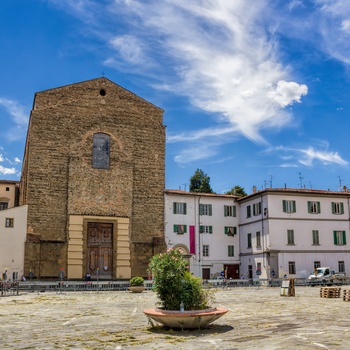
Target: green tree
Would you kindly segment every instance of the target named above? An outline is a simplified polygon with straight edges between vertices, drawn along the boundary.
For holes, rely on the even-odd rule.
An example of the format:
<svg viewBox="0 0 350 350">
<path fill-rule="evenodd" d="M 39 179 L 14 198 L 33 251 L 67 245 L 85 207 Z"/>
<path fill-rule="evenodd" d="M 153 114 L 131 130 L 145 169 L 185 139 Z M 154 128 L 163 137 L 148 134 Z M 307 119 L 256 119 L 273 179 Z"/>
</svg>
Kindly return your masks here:
<svg viewBox="0 0 350 350">
<path fill-rule="evenodd" d="M 206 193 L 214 193 L 210 185 L 210 177 L 206 174 L 201 169 L 197 169 L 194 174 L 190 179 L 190 187 L 189 191 L 191 192 Z"/>
<path fill-rule="evenodd" d="M 234 187 L 229 191 L 224 194 L 232 195 L 235 195 L 241 197 L 247 196 L 247 194 L 244 189 L 243 187 L 237 185 Z"/>
</svg>

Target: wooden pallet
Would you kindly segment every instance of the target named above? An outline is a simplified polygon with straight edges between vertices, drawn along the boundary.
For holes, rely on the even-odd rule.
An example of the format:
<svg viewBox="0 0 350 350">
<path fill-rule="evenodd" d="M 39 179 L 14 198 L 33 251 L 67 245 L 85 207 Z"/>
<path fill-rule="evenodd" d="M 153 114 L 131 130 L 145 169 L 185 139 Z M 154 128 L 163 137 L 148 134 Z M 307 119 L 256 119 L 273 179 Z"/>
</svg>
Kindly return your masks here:
<svg viewBox="0 0 350 350">
<path fill-rule="evenodd" d="M 320 297 L 325 298 L 340 298 L 341 294 L 341 288 L 339 287 L 321 287 L 320 292 Z"/>
<path fill-rule="evenodd" d="M 343 300 L 346 301 L 350 301 L 350 290 L 343 290 Z"/>
</svg>

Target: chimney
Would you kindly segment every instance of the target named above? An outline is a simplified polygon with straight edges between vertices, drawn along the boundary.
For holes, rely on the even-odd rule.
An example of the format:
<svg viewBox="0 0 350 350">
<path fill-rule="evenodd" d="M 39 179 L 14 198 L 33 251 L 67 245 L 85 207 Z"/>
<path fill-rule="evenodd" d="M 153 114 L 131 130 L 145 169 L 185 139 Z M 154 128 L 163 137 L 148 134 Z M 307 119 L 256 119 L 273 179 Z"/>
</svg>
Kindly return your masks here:
<svg viewBox="0 0 350 350">
<path fill-rule="evenodd" d="M 257 189 L 256 186 L 253 186 L 253 190 L 252 188 L 253 194 L 257 193 Z"/>
</svg>

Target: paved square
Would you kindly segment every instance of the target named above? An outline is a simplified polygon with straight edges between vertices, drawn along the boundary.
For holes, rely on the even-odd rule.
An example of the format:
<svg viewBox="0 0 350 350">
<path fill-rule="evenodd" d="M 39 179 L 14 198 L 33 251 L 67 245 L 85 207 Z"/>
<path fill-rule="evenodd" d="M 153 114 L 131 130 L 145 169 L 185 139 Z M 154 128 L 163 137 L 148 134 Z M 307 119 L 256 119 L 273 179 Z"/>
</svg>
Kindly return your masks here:
<svg viewBox="0 0 350 350">
<path fill-rule="evenodd" d="M 157 301 L 155 293 L 150 291 L 137 294 L 124 291 L 110 292 L 68 292 L 64 294 L 57 294 L 53 292 L 39 293 L 23 293 L 18 296 L 8 296 L 0 298 L 0 349 L 113 349 L 117 350 L 132 349 L 232 349 L 350 349 L 350 323 L 349 314 L 350 302 L 345 302 L 340 298 L 328 299 L 320 297 L 320 288 L 296 287 L 296 297 L 281 297 L 279 288 L 260 287 L 246 288 L 219 289 L 216 295 L 216 305 L 228 308 L 229 312 L 213 324 L 208 330 L 180 331 L 167 330 L 162 327 L 152 328 L 142 310 L 153 307 Z"/>
</svg>

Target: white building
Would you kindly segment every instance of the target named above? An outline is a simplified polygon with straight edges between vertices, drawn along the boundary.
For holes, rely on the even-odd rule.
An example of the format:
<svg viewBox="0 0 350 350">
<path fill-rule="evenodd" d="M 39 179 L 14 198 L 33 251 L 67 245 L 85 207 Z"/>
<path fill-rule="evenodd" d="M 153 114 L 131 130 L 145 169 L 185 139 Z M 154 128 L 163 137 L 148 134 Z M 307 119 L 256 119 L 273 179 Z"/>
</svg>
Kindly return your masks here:
<svg viewBox="0 0 350 350">
<path fill-rule="evenodd" d="M 189 262 L 190 271 L 195 275 L 204 279 L 209 279 L 219 275 L 223 269 L 228 278 L 239 278 L 240 274 L 239 261 L 239 234 L 238 226 L 239 222 L 237 197 L 230 195 L 224 195 L 200 193 L 193 193 L 177 190 L 165 190 L 165 237 L 168 248 L 172 248 L 181 249 Z"/>
<path fill-rule="evenodd" d="M 0 279 L 2 279 L 4 273 L 6 273 L 8 279 L 18 279 L 23 275 L 24 265 L 24 257 L 27 226 L 27 205 L 22 206 L 0 211 Z"/>
<path fill-rule="evenodd" d="M 350 193 L 299 189 L 267 189 L 252 194 L 239 200 L 240 206 L 239 224 L 240 230 L 240 252 L 241 272 L 249 278 L 255 278 L 259 275 L 263 278 L 282 277 L 286 274 L 290 277 L 307 277 L 317 266 L 329 266 L 339 271 L 350 272 L 350 250 L 347 241 L 349 237 L 349 218 L 350 212 L 349 203 Z"/>
</svg>

